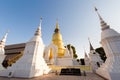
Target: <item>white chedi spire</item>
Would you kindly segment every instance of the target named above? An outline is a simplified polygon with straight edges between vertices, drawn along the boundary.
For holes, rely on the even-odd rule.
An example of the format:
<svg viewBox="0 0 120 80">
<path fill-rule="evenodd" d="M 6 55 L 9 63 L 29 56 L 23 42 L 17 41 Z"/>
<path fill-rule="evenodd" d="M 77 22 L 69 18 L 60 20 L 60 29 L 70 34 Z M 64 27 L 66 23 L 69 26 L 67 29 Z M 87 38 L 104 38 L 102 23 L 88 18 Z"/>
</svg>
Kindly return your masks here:
<svg viewBox="0 0 120 80">
<path fill-rule="evenodd" d="M 90 41 L 90 38 L 88 38 L 89 43 L 90 47 L 90 51 L 93 51 L 94 49 Z"/>
<path fill-rule="evenodd" d="M 39 36 L 37 35 L 41 36 L 41 28 L 42 20 L 42 16 L 40 19 L 40 23 L 35 33 L 35 36 Z"/>
<path fill-rule="evenodd" d="M 70 52 L 67 46 L 66 47 L 66 51 L 64 56 L 67 57 L 69 57 L 70 56 Z"/>
<path fill-rule="evenodd" d="M 103 30 L 104 30 L 109 28 L 109 24 L 108 26 L 107 24 L 100 15 L 97 8 L 95 6 L 95 10 L 100 20 L 101 28 Z"/>
<path fill-rule="evenodd" d="M 85 65 L 89 65 L 90 63 L 90 61 L 88 56 L 84 48 L 84 57 Z"/>
<path fill-rule="evenodd" d="M 7 31 L 6 34 L 5 34 L 0 42 L 0 45 L 3 45 L 4 47 L 5 44 L 8 33 Z"/>
<path fill-rule="evenodd" d="M 36 36 L 40 36 L 41 34 L 41 32 L 40 27 L 38 27 L 34 35 Z"/>
<path fill-rule="evenodd" d="M 70 51 L 69 51 L 72 58 L 73 58 L 73 50 L 70 44 Z"/>
<path fill-rule="evenodd" d="M 100 20 L 101 28 L 102 31 L 101 36 L 101 40 L 106 38 L 116 36 L 120 36 L 120 34 L 114 30 L 109 27 L 111 26 L 107 25 L 107 24 L 102 18 L 98 12 L 97 8 L 95 6 L 95 11 L 96 11 L 98 16 Z"/>
<path fill-rule="evenodd" d="M 101 67 L 97 69 L 96 72 L 96 73 L 105 78 L 109 80 L 119 80 L 120 78 L 119 74 L 120 76 L 120 34 L 116 31 L 115 30 L 110 28 L 102 19 L 98 12 L 97 11 L 96 7 L 95 10 L 97 13 L 100 19 L 101 23 L 102 30 L 101 35 L 101 43 L 103 48 L 104 48 L 106 55 L 107 58 L 104 64 L 100 66 Z"/>
<path fill-rule="evenodd" d="M 41 34 L 41 28 L 42 18 L 40 18 L 40 23 L 33 37 L 30 41 L 41 41 L 42 43 Z"/>
<path fill-rule="evenodd" d="M 6 39 L 8 34 L 8 31 L 3 37 L 1 41 L 0 42 L 0 54 L 2 57 L 0 57 L 0 61 L 1 59 L 0 64 L 1 62 L 1 60 L 2 62 L 4 57 L 2 56 L 4 56 L 5 52 L 4 48 L 5 46 Z M 2 55 L 1 55 L 1 54 L 2 54 Z"/>
<path fill-rule="evenodd" d="M 88 58 L 88 56 L 85 50 L 84 51 L 84 58 Z"/>
</svg>

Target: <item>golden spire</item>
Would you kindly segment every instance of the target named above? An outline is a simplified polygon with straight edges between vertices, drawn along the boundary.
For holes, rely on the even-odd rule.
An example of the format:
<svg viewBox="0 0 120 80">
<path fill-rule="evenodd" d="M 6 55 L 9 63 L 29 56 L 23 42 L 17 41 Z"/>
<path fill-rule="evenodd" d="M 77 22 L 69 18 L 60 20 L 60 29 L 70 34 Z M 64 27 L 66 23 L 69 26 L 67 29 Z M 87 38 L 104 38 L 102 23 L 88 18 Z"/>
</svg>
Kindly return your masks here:
<svg viewBox="0 0 120 80">
<path fill-rule="evenodd" d="M 50 61 L 53 57 L 53 51 L 51 47 L 50 49 L 49 59 Z"/>
<path fill-rule="evenodd" d="M 59 32 L 59 28 L 58 19 L 56 21 L 56 27 L 54 31 L 55 33 Z"/>
<path fill-rule="evenodd" d="M 64 44 L 62 40 L 62 35 L 60 33 L 58 22 L 58 20 L 56 20 L 56 25 L 53 36 L 52 35 L 52 40 L 53 44 L 55 44 L 58 48 L 57 58 L 58 57 L 63 57 L 65 53 L 65 49 Z"/>
<path fill-rule="evenodd" d="M 56 28 L 59 29 L 58 18 L 56 21 Z"/>
</svg>

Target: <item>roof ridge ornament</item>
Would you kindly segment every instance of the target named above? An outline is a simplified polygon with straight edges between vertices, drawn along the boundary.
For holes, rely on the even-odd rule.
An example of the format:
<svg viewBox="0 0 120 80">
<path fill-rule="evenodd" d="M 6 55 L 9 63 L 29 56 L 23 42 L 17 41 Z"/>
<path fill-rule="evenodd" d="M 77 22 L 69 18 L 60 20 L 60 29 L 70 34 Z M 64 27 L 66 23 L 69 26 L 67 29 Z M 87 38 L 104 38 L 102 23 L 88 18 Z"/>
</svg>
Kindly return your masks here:
<svg viewBox="0 0 120 80">
<path fill-rule="evenodd" d="M 94 49 L 90 41 L 89 36 L 88 39 L 90 47 L 90 51 L 93 50 L 94 50 Z"/>
</svg>

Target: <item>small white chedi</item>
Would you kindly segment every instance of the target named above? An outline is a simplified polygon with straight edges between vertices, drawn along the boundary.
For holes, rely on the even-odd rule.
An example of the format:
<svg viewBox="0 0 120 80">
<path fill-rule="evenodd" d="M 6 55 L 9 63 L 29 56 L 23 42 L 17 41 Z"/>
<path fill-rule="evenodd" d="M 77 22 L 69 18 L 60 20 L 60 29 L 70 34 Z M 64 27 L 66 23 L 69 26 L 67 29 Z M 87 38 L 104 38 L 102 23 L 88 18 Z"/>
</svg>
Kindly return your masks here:
<svg viewBox="0 0 120 80">
<path fill-rule="evenodd" d="M 6 40 L 8 33 L 8 31 L 0 42 L 0 70 L 3 70 L 4 68 L 2 65 L 2 63 L 5 57 L 5 53 L 4 49 Z"/>
<path fill-rule="evenodd" d="M 102 65 L 103 61 L 100 57 L 99 53 L 96 52 L 91 43 L 89 39 L 90 50 L 89 55 L 89 61 L 92 68 L 92 71 L 95 72 L 96 70 L 97 69 Z"/>
<path fill-rule="evenodd" d="M 101 34 L 101 43 L 105 51 L 107 58 L 105 62 L 96 72 L 100 75 L 110 80 L 120 80 L 120 34 L 114 30 L 110 28 L 110 26 L 105 23 L 105 22 L 97 11 L 97 9 L 95 9 L 99 17 L 102 31 Z"/>
<path fill-rule="evenodd" d="M 89 66 L 90 64 L 90 60 L 85 50 L 84 51 L 84 57 L 85 65 Z"/>
<path fill-rule="evenodd" d="M 23 56 L 14 64 L 10 67 L 8 67 L 8 68 L 1 71 L 0 72 L 0 76 L 16 77 L 29 78 L 35 77 L 45 74 L 49 74 L 47 73 L 51 70 L 50 69 L 47 65 L 43 57 L 44 47 L 44 46 L 41 36 L 41 21 L 40 24 L 32 39 L 29 40 L 26 44 Z"/>
</svg>

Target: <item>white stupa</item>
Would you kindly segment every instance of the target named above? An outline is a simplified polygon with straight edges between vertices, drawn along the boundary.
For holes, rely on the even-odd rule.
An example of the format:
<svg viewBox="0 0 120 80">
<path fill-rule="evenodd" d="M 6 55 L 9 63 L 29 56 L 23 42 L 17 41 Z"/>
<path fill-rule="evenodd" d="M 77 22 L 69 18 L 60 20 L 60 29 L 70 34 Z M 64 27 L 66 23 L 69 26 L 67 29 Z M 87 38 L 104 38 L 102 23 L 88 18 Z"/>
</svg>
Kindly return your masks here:
<svg viewBox="0 0 120 80">
<path fill-rule="evenodd" d="M 3 68 L 2 63 L 6 55 L 5 56 L 5 52 L 4 49 L 6 40 L 8 33 L 9 32 L 7 32 L 0 42 L 0 70 L 1 70 L 5 69 Z"/>
<path fill-rule="evenodd" d="M 54 64 L 55 65 L 57 64 L 57 57 L 56 57 L 57 56 L 57 51 L 58 51 L 58 49 L 57 46 L 51 42 L 45 49 L 44 51 L 44 58 L 47 63 L 47 64 Z M 52 56 L 51 55 L 52 55 Z M 51 56 L 51 57 L 50 56 Z"/>
<path fill-rule="evenodd" d="M 26 44 L 23 56 L 14 64 L 10 67 L 7 68 L 7 69 L 0 71 L 0 76 L 16 77 L 29 78 L 35 77 L 45 74 L 47 74 L 50 70 L 45 61 L 44 60 L 43 56 L 44 46 L 41 36 L 41 21 L 40 24 L 32 39 L 29 40 Z"/>
<path fill-rule="evenodd" d="M 88 65 L 86 66 L 90 65 L 90 60 L 85 50 L 84 51 L 84 57 L 85 65 Z"/>
<path fill-rule="evenodd" d="M 89 55 L 90 64 L 92 68 L 92 71 L 95 72 L 97 68 L 98 69 L 100 66 L 100 64 L 101 66 L 103 62 L 101 58 L 100 57 L 99 53 L 96 52 L 91 43 L 89 39 L 90 50 Z"/>
<path fill-rule="evenodd" d="M 97 11 L 97 9 L 95 9 L 99 17 L 101 26 L 101 31 L 102 29 L 101 36 L 101 43 L 105 51 L 107 58 L 105 62 L 97 71 L 98 74 L 110 80 L 120 80 L 120 34 L 114 30 L 110 28 L 110 26 L 105 22 Z"/>
</svg>

